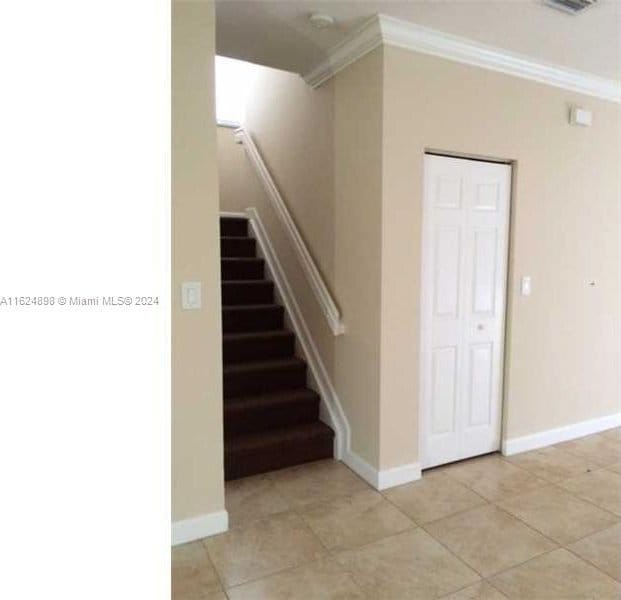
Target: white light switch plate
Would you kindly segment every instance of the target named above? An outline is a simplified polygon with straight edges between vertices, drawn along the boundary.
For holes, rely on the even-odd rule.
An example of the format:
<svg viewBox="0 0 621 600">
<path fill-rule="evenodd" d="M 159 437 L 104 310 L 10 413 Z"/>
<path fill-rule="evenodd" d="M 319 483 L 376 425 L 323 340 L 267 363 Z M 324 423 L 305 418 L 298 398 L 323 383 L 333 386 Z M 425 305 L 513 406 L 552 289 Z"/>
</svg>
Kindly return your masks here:
<svg viewBox="0 0 621 600">
<path fill-rule="evenodd" d="M 202 289 L 201 282 L 182 282 L 182 308 L 185 310 L 193 310 L 200 309 L 202 305 Z"/>
<path fill-rule="evenodd" d="M 530 276 L 524 276 L 521 280 L 521 288 L 520 288 L 522 297 L 523 296 L 530 296 L 532 289 L 532 281 Z"/>
</svg>

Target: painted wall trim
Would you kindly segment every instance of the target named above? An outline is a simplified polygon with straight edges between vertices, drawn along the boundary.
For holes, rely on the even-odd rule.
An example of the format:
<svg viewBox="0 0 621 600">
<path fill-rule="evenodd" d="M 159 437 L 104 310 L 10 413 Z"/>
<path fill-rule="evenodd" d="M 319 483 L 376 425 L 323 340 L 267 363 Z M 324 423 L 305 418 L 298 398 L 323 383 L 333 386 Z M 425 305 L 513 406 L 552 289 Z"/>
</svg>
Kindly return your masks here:
<svg viewBox="0 0 621 600">
<path fill-rule="evenodd" d="M 373 487 L 378 490 L 383 490 L 418 480 L 421 478 L 421 467 L 419 463 L 411 463 L 388 469 L 382 470 L 375 469 L 356 453 L 348 448 L 343 457 L 343 462 L 363 479 Z"/>
<path fill-rule="evenodd" d="M 302 76 L 309 85 L 316 87 L 372 50 L 382 44 L 431 55 L 495 71 L 615 102 L 621 103 L 621 82 L 547 63 L 539 62 L 533 58 L 418 25 L 413 23 L 379 14 L 373 17 L 329 51 L 327 59 Z"/>
<path fill-rule="evenodd" d="M 334 454 L 337 459 L 341 459 L 350 442 L 350 427 L 342 406 L 303 315 L 284 270 L 273 247 L 259 214 L 256 208 L 250 207 L 242 215 L 249 219 L 252 231 L 265 261 L 267 268 L 295 332 L 303 355 L 308 364 L 310 377 L 321 397 L 320 412 L 320 418 L 333 428 L 335 434 Z"/>
<path fill-rule="evenodd" d="M 228 128 L 237 129 L 241 127 L 241 125 L 239 122 L 222 119 L 218 119 L 217 122 L 217 126 L 219 127 L 223 127 Z"/>
<path fill-rule="evenodd" d="M 592 434 L 616 427 L 621 426 L 621 413 L 616 413 L 608 416 L 592 419 L 561 427 L 547 430 L 522 437 L 505 439 L 502 443 L 502 453 L 505 455 L 511 455 L 540 448 Z"/>
<path fill-rule="evenodd" d="M 244 212 L 228 211 L 220 211 L 220 217 L 229 218 L 236 218 L 249 219 L 248 215 Z"/>
<path fill-rule="evenodd" d="M 292 244 L 301 267 L 328 323 L 331 331 L 335 336 L 343 334 L 345 330 L 340 311 L 330 293 L 295 223 L 258 150 L 250 134 L 243 128 L 238 128 L 235 132 L 236 141 L 244 146 L 245 151 L 261 182 Z"/>
<path fill-rule="evenodd" d="M 178 521 L 172 523 L 172 545 L 174 546 L 228 531 L 228 513 L 225 509 L 195 517 Z"/>
</svg>

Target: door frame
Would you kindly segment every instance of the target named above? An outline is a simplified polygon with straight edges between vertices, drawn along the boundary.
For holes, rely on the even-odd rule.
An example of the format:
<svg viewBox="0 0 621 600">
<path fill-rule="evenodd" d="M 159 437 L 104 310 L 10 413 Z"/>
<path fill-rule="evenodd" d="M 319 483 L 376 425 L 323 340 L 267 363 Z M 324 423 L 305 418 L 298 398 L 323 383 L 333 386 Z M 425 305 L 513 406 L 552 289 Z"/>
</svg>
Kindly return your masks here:
<svg viewBox="0 0 621 600">
<path fill-rule="evenodd" d="M 425 316 L 425 309 L 429 301 L 430 291 L 424 285 L 426 271 L 425 258 L 428 245 L 427 225 L 429 217 L 426 210 L 425 193 L 426 178 L 425 159 L 426 155 L 441 156 L 449 158 L 510 165 L 511 169 L 507 230 L 507 261 L 505 289 L 505 306 L 502 332 L 502 345 L 503 351 L 501 372 L 502 376 L 500 418 L 500 452 L 502 453 L 505 441 L 508 400 L 507 396 L 509 375 L 508 370 L 509 359 L 510 317 L 513 311 L 511 287 L 514 269 L 513 259 L 514 215 L 514 206 L 516 194 L 517 172 L 517 160 L 427 148 L 422 153 L 423 169 L 421 214 L 420 265 L 419 326 L 419 358 L 418 362 L 419 376 L 417 418 L 418 416 L 418 460 L 421 467 L 421 477 L 425 476 L 422 465 L 423 447 L 423 408 L 428 409 L 425 403 L 425 387 L 428 383 L 424 368 L 426 355 L 425 343 L 429 336 L 429 328 Z"/>
</svg>

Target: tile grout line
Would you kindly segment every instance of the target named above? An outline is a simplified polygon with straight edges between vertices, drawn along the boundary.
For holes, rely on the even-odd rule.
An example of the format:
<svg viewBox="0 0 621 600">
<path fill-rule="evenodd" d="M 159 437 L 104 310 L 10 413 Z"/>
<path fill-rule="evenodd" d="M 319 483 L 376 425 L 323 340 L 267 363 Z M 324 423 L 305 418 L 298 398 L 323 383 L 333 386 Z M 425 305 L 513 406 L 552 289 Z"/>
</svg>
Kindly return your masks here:
<svg viewBox="0 0 621 600">
<path fill-rule="evenodd" d="M 607 577 L 620 584 L 621 584 L 621 579 L 616 579 L 618 578 L 613 577 L 604 571 L 597 565 L 588 559 L 581 556 L 574 551 L 568 547 L 562 547 L 567 551 L 580 560 L 590 565 Z"/>
<path fill-rule="evenodd" d="M 507 568 L 492 575 L 489 577 L 494 577 L 509 570 L 516 568 L 536 558 L 538 558 L 562 548 L 568 551 L 581 560 L 586 560 L 581 558 L 564 545 L 554 540 L 545 534 L 524 521 L 518 516 L 510 513 L 496 503 L 502 501 L 502 499 L 493 500 L 489 500 L 483 497 L 465 483 L 446 472 L 446 476 L 459 483 L 483 499 L 489 505 L 494 506 L 507 515 L 514 518 L 534 532 L 543 537 L 555 545 L 555 547 L 532 557 L 522 562 Z M 569 494 L 571 497 L 584 501 L 593 506 L 602 510 L 619 520 L 619 516 L 593 503 L 582 498 L 575 493 L 565 489 L 558 484 L 568 479 L 572 479 L 572 477 L 556 482 L 550 482 L 542 477 L 536 476 L 529 470 L 518 465 L 512 465 L 519 469 L 540 480 L 544 481 L 546 485 L 534 489 L 527 492 L 509 497 L 513 498 L 542 489 L 546 487 L 554 487 Z M 481 507 L 473 507 L 429 522 L 424 524 L 419 524 L 419 527 L 426 531 L 429 535 L 470 568 L 481 576 L 482 581 L 487 581 L 494 589 L 498 589 L 485 577 L 475 569 L 466 563 L 449 548 L 447 547 L 430 532 L 426 529 L 425 525 L 428 525 L 443 519 L 452 517 Z M 608 468 L 595 465 L 593 465 L 598 467 L 576 476 L 579 477 L 589 473 L 598 471 Z M 591 533 L 578 540 L 571 542 L 572 544 L 604 530 L 608 527 L 605 527 L 600 530 Z M 592 565 L 600 572 L 610 578 L 611 577 L 595 565 Z M 584 457 L 569 453 L 571 455 L 582 460 L 586 460 Z M 498 457 L 505 462 L 512 464 L 501 455 Z M 612 524 L 610 527 L 616 526 Z M 502 590 L 497 590 L 502 593 Z M 590 563 L 589 561 L 584 561 Z"/>
<path fill-rule="evenodd" d="M 587 462 L 587 464 L 591 465 L 596 468 L 589 468 L 586 472 L 570 477 L 555 481 L 550 481 L 536 474 L 529 469 L 520 465 L 514 464 L 500 453 L 496 453 L 501 460 L 512 465 L 534 477 L 543 481 L 548 485 L 552 485 L 566 492 L 577 499 L 582 500 L 620 519 L 620 516 L 607 509 L 596 504 L 580 496 L 575 492 L 566 489 L 560 486 L 560 483 L 577 477 L 581 477 L 589 473 L 598 472 L 604 470 L 610 471 L 609 466 L 602 466 L 589 462 L 588 459 L 565 449 L 559 448 L 555 445 L 544 447 L 547 448 L 553 448 L 562 452 L 566 452 L 571 456 Z M 481 496 L 465 482 L 460 482 L 456 477 L 452 476 L 447 471 L 446 475 L 459 482 L 477 495 Z M 538 488 L 523 493 L 519 493 L 512 497 L 517 497 L 534 491 Z M 484 498 L 487 502 L 494 503 L 501 501 L 501 499 L 493 500 L 489 500 Z M 527 452 L 537 452 L 543 449 L 536 449 Z M 617 474 L 613 470 L 612 474 Z M 492 456 L 492 454 L 484 456 Z"/>
<path fill-rule="evenodd" d="M 557 542 L 525 521 L 501 507 L 497 503 L 549 487 L 553 487 L 575 499 L 582 501 L 610 515 L 619 521 L 618 515 L 580 496 L 575 492 L 563 488 L 560 484 L 573 477 L 569 477 L 558 481 L 551 481 L 537 475 L 529 469 L 513 463 L 499 454 L 499 459 L 541 481 L 544 485 L 526 492 L 512 495 L 505 499 L 490 500 L 484 497 L 466 483 L 446 472 L 443 476 L 463 487 L 482 500 L 482 505 L 464 509 L 422 524 L 406 513 L 386 495 L 387 490 L 375 490 L 343 463 L 339 462 L 365 484 L 365 491 L 372 490 L 408 520 L 414 527 L 372 540 L 362 545 L 336 550 L 330 549 L 314 531 L 302 512 L 323 501 L 312 503 L 305 507 L 294 507 L 281 492 L 277 483 L 272 477 L 266 477 L 275 491 L 290 508 L 279 512 L 259 517 L 230 530 L 243 529 L 258 521 L 287 513 L 293 514 L 299 518 L 304 528 L 319 544 L 326 554 L 318 559 L 302 562 L 250 580 L 226 588 L 221 575 L 214 563 L 206 543 L 206 538 L 201 541 L 210 563 L 213 568 L 223 593 L 228 598 L 227 590 L 232 589 L 281 574 L 307 565 L 311 565 L 326 559 L 334 560 L 341 570 L 351 578 L 357 587 L 364 591 L 356 579 L 353 572 L 338 561 L 337 554 L 341 552 L 356 551 L 366 547 L 409 532 L 415 532 L 417 528 L 423 531 L 441 546 L 460 563 L 479 576 L 479 583 L 484 582 L 497 589 L 489 579 L 562 548 L 569 552 L 578 559 L 590 565 L 608 578 L 617 581 L 596 565 L 578 555 L 565 545 Z M 508 516 L 515 519 L 534 532 L 551 542 L 555 547 L 492 575 L 485 577 L 432 534 L 426 527 L 440 520 L 481 508 L 491 505 Z M 579 477 L 591 472 L 607 471 L 619 475 L 612 470 L 614 463 L 607 465 L 593 465 L 593 469 L 574 477 Z M 616 525 L 617 523 L 601 528 L 569 543 L 573 544 Z M 338 494 L 329 501 L 351 497 L 360 492 Z M 585 457 L 573 453 L 564 449 L 559 449 L 575 458 L 586 461 Z M 455 593 L 477 583 L 475 582 L 448 593 Z"/>
<path fill-rule="evenodd" d="M 303 566 L 312 565 L 321 561 L 323 559 L 319 558 L 309 562 L 304 562 L 291 566 L 286 567 L 262 576 L 256 577 L 243 582 L 232 585 L 227 588 L 223 588 L 225 592 L 228 590 L 234 590 L 241 587 L 277 576 L 301 567 Z"/>
<path fill-rule="evenodd" d="M 454 552 L 427 530 L 423 524 L 419 524 L 416 520 L 408 515 L 406 515 L 417 527 L 417 528 L 422 530 L 445 549 L 455 558 L 462 564 L 475 573 L 483 580 L 483 576 L 477 570 L 472 567 Z M 390 499 L 385 497 L 386 500 L 396 508 L 399 509 Z M 459 512 L 465 512 L 468 510 L 473 510 L 481 507 L 475 507 L 470 509 L 466 509 Z"/>
<path fill-rule="evenodd" d="M 613 512 L 580 495 L 576 492 L 567 489 L 561 486 L 559 481 L 559 483 L 554 485 L 559 489 L 567 493 L 575 498 L 583 501 L 594 507 L 604 511 L 617 519 L 621 522 L 621 515 Z"/>
<path fill-rule="evenodd" d="M 621 521 L 621 519 L 612 513 L 603 509 L 601 509 L 617 519 L 617 523 L 609 524 L 595 530 L 577 539 L 567 543 L 557 541 L 542 531 L 538 529 L 533 525 L 529 523 L 522 517 L 520 515 L 514 514 L 496 503 L 493 503 L 498 509 L 506 513 L 510 516 L 513 517 L 534 531 L 560 547 L 566 547 L 567 544 L 572 544 L 611 527 L 618 525 Z M 573 499 L 582 500 L 579 497 L 571 496 Z M 599 508 L 601 507 L 588 503 L 595 508 Z M 520 498 L 518 496 L 514 498 Z"/>
<path fill-rule="evenodd" d="M 301 511 L 322 503 L 322 501 L 309 504 L 308 507 L 295 507 L 278 488 L 278 482 L 272 477 L 272 473 L 267 473 L 266 478 L 274 488 L 275 492 L 287 503 L 289 509 L 254 519 L 243 525 L 232 529 L 240 530 L 262 519 L 268 519 L 277 515 L 288 513 L 295 515 L 301 520 L 305 528 L 319 543 L 328 555 L 311 561 L 304 562 L 281 569 L 272 573 L 255 578 L 227 587 L 222 583 L 221 587 L 227 596 L 226 591 L 235 588 L 279 575 L 303 566 L 315 564 L 329 557 L 331 559 L 336 561 L 343 572 L 349 576 L 358 588 L 362 589 L 351 572 L 342 566 L 337 560 L 334 552 L 324 544 L 320 537 L 314 532 L 304 517 Z M 361 491 L 369 491 L 365 489 L 351 494 L 339 494 L 331 498 L 329 501 L 350 497 Z M 374 489 L 369 484 L 354 473 L 358 479 L 364 483 L 370 491 Z M 210 557 L 210 559 L 218 577 L 220 579 L 219 573 Z M 340 461 L 336 461 L 352 472 L 345 464 Z"/>
<path fill-rule="evenodd" d="M 207 538 L 203 538 L 199 541 L 207 557 L 207 558 L 216 575 L 216 577 L 220 586 L 221 591 L 225 592 L 225 588 L 224 583 L 220 574 L 209 552 L 206 542 Z"/>
<path fill-rule="evenodd" d="M 454 516 L 482 508 L 486 506 L 494 506 L 510 517 L 516 518 L 515 517 L 495 505 L 494 501 L 491 501 L 483 497 L 464 483 L 453 477 L 451 479 L 458 482 L 465 487 L 484 500 L 485 504 L 481 506 L 468 508 L 424 524 L 420 524 L 413 519 L 414 522 L 452 555 L 468 568 L 475 572 L 480 577 L 482 581 L 486 581 L 488 579 L 475 568 L 469 564 L 463 559 L 457 555 L 454 551 L 433 535 L 426 527 L 431 524 L 446 518 L 451 518 Z M 555 545 L 556 547 L 532 557 L 505 570 L 507 570 L 519 566 L 525 562 L 553 551 L 559 548 L 559 544 L 531 527 L 524 523 L 527 527 L 539 535 L 540 535 Z M 492 576 L 495 576 L 499 573 L 496 573 Z M 391 503 L 390 499 L 386 498 Z"/>
<path fill-rule="evenodd" d="M 541 535 L 556 545 L 556 548 L 551 549 L 535 556 L 519 564 L 494 574 L 493 577 L 524 564 L 529 561 L 540 557 L 560 549 L 563 549 L 571 553 L 579 559 L 592 564 L 573 552 L 565 545 L 554 540 L 542 532 L 539 531 L 535 528 L 521 519 L 519 516 L 510 514 L 504 509 L 498 505 L 498 509 L 515 518 L 535 532 Z M 611 525 L 588 535 L 572 542 L 569 542 L 572 544 L 585 538 L 600 532 L 616 525 Z M 596 569 L 609 577 L 611 577 L 603 572 L 600 568 L 595 565 L 593 565 Z"/>
<path fill-rule="evenodd" d="M 226 586 L 209 552 L 206 542 L 209 538 L 203 538 L 201 541 L 206 550 L 211 563 L 221 584 L 222 589 L 226 594 L 226 590 L 231 589 L 267 578 L 304 565 L 305 564 L 311 564 L 321 559 L 318 559 L 308 562 L 303 562 L 283 568 L 265 575 L 254 578 L 248 580 L 234 585 Z M 260 520 L 267 519 L 289 513 L 299 517 L 301 516 L 293 509 L 288 510 L 258 518 L 247 524 L 255 524 Z M 241 531 L 245 526 L 237 527 L 233 531 Z M 305 527 L 308 528 L 305 522 L 301 519 Z M 317 537 L 311 530 L 312 537 Z M 229 532 L 225 532 L 218 535 L 225 535 Z M 318 540 L 322 546 L 321 540 Z"/>
</svg>

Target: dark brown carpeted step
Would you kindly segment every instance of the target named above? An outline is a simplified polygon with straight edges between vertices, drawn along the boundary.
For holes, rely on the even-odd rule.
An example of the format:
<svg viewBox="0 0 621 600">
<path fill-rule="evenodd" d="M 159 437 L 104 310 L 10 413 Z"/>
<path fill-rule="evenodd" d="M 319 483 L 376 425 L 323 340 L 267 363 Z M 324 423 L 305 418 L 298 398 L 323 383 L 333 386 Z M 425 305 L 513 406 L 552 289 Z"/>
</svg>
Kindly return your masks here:
<svg viewBox="0 0 621 600">
<path fill-rule="evenodd" d="M 319 395 L 306 387 L 294 390 L 288 390 L 267 394 L 239 397 L 227 399 L 224 405 L 224 431 L 225 439 L 238 434 L 256 432 L 298 425 L 317 421 L 319 416 Z"/>
<path fill-rule="evenodd" d="M 262 258 L 248 257 L 236 257 L 232 258 L 221 258 L 221 280 L 262 280 L 264 277 L 264 261 Z"/>
<path fill-rule="evenodd" d="M 274 287 L 273 282 L 265 280 L 228 281 L 222 280 L 222 306 L 257 304 L 268 304 L 273 303 L 274 297 L 273 291 Z"/>
<path fill-rule="evenodd" d="M 225 334 L 223 338 L 223 363 L 228 364 L 246 361 L 291 357 L 294 353 L 295 343 L 295 335 L 290 331 L 282 329 L 262 332 L 239 333 Z"/>
<path fill-rule="evenodd" d="M 314 423 L 264 432 L 240 435 L 228 439 L 225 443 L 225 479 L 229 480 L 317 460 L 331 458 L 333 454 L 333 431 L 322 422 L 318 421 Z"/>
<path fill-rule="evenodd" d="M 254 257 L 256 254 L 256 242 L 254 238 L 246 237 L 221 237 L 221 257 Z"/>
<path fill-rule="evenodd" d="M 284 318 L 284 307 L 274 304 L 261 304 L 255 305 L 223 306 L 222 310 L 222 325 L 223 333 L 246 332 L 275 330 L 283 328 Z"/>
<path fill-rule="evenodd" d="M 244 218 L 228 217 L 220 217 L 220 237 L 226 237 L 248 237 L 248 220 Z"/>
<path fill-rule="evenodd" d="M 296 358 L 290 358 L 278 360 L 240 363 L 224 366 L 223 373 L 223 394 L 225 398 L 253 394 L 259 394 L 288 389 L 293 389 L 306 386 L 306 364 L 303 360 Z"/>
</svg>

